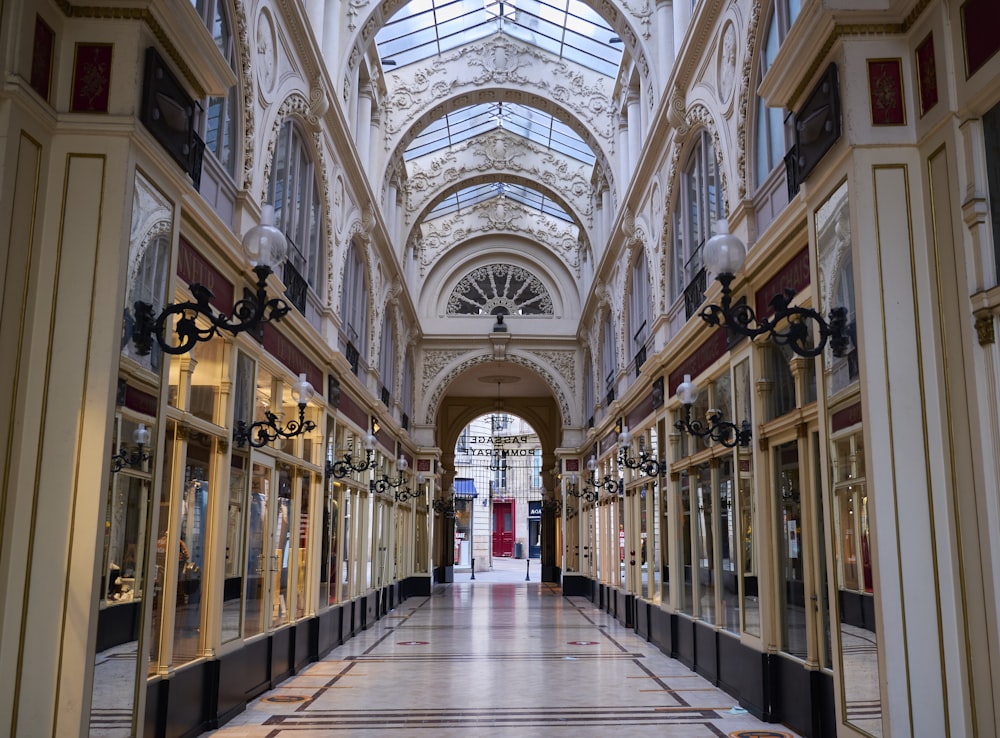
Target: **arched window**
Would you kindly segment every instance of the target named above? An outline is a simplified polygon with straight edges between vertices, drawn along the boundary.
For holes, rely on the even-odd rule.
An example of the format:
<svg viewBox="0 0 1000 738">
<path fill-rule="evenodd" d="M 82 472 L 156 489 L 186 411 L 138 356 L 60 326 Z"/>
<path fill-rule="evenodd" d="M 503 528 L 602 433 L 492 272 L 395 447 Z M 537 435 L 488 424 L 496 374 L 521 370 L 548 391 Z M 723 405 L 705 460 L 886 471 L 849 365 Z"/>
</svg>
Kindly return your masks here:
<svg viewBox="0 0 1000 738">
<path fill-rule="evenodd" d="M 650 333 L 651 299 L 649 285 L 649 277 L 644 248 L 640 248 L 631 266 L 630 275 L 629 300 L 629 331 L 632 353 L 637 357 L 645 349 Z"/>
<path fill-rule="evenodd" d="M 237 135 L 237 86 L 233 86 L 225 96 L 208 98 L 203 104 L 204 110 L 199 131 L 204 140 L 206 150 L 215 157 L 230 177 L 235 176 Z M 192 0 L 193 5 L 200 15 L 211 33 L 220 52 L 234 70 L 238 70 L 230 13 L 227 0 Z"/>
<path fill-rule="evenodd" d="M 342 329 L 345 335 L 347 346 L 346 354 L 356 374 L 359 356 L 367 356 L 368 340 L 368 284 L 365 264 L 357 246 L 353 241 L 348 248 L 345 262 L 341 305 Z"/>
<path fill-rule="evenodd" d="M 702 282 L 698 301 L 699 305 L 704 292 L 702 246 L 714 234 L 717 222 L 725 212 L 717 162 L 711 135 L 703 129 L 699 134 L 682 173 L 674 200 L 673 231 L 672 296 L 677 300 L 697 278 Z"/>
<path fill-rule="evenodd" d="M 762 202 L 758 204 L 758 231 L 762 230 L 787 203 L 787 188 L 783 186 L 784 176 L 784 156 L 792 144 L 791 130 L 784 124 L 788 112 L 782 108 L 768 107 L 763 98 L 758 96 L 754 121 L 754 191 L 761 191 Z M 776 0 L 772 7 L 766 26 L 766 32 L 761 41 L 757 62 L 757 70 L 754 89 L 758 88 L 775 59 L 781 44 L 799 12 L 800 0 Z"/>
<path fill-rule="evenodd" d="M 285 233 L 289 240 L 288 261 L 297 273 L 311 288 L 317 289 L 321 248 L 322 222 L 319 189 L 317 185 L 312 157 L 294 120 L 286 120 L 282 126 L 275 151 L 268 190 L 268 200 L 274 205 L 275 225 Z"/>
<path fill-rule="evenodd" d="M 381 332 L 379 364 L 379 374 L 382 387 L 381 394 L 383 403 L 390 406 L 392 392 L 394 388 L 396 351 L 394 323 L 394 312 L 388 309 L 384 316 Z"/>
<path fill-rule="evenodd" d="M 152 371 L 159 371 L 162 358 L 162 350 L 158 342 L 153 340 L 149 356 L 139 356 L 133 343 L 134 315 L 132 310 L 137 300 L 152 305 L 154 314 L 159 314 L 167 301 L 165 296 L 169 279 L 168 266 L 171 247 L 170 234 L 170 221 L 163 221 L 147 234 L 147 238 L 130 249 L 130 262 L 127 284 L 121 349 L 123 353 Z"/>
<path fill-rule="evenodd" d="M 604 387 L 607 394 L 608 404 L 614 400 L 614 392 L 617 364 L 614 333 L 610 310 L 605 317 L 602 332 L 602 373 L 604 380 Z"/>
<path fill-rule="evenodd" d="M 407 350 L 404 360 L 401 382 L 400 399 L 400 403 L 402 415 L 402 426 L 404 430 L 409 428 L 409 420 L 413 415 L 413 389 L 414 377 L 412 352 Z"/>
</svg>

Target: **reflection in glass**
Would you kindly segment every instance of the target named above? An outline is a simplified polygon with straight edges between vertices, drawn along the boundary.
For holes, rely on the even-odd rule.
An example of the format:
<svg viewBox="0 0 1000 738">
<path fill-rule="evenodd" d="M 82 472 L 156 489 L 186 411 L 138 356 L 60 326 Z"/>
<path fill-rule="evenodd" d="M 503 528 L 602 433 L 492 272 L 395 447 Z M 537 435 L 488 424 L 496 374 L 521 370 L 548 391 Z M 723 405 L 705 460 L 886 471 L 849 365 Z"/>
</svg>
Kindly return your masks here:
<svg viewBox="0 0 1000 738">
<path fill-rule="evenodd" d="M 708 463 L 698 467 L 696 480 L 695 497 L 697 508 L 697 532 L 696 541 L 698 548 L 698 598 L 699 602 L 698 617 L 706 622 L 715 624 L 715 550 L 714 543 L 715 533 L 714 512 L 715 508 L 712 495 L 712 471 Z"/>
<path fill-rule="evenodd" d="M 307 565 L 310 491 L 311 475 L 307 472 L 300 472 L 298 478 L 300 488 L 299 501 L 299 522 L 297 533 L 298 546 L 296 552 L 296 618 L 301 618 L 305 616 L 307 603 L 306 590 L 306 584 L 308 580 L 306 569 Z"/>
<path fill-rule="evenodd" d="M 344 494 L 343 537 L 340 571 L 341 590 L 340 595 L 343 600 L 348 600 L 355 594 L 351 585 L 353 580 L 351 575 L 352 549 L 355 523 L 352 509 L 355 492 L 349 490 Z"/>
<path fill-rule="evenodd" d="M 201 646 L 203 602 L 202 574 L 204 570 L 207 539 L 209 485 L 212 469 L 213 439 L 205 434 L 191 432 L 188 441 L 184 485 L 180 491 L 178 527 L 179 531 L 178 552 L 179 557 L 175 584 L 174 647 L 172 662 L 175 666 L 198 658 Z"/>
<path fill-rule="evenodd" d="M 222 643 L 236 639 L 240 636 L 241 628 L 244 564 L 245 502 L 247 498 L 249 459 L 248 454 L 239 452 L 234 449 L 231 457 L 229 483 L 228 510 L 226 526 L 225 577 L 223 592 L 222 619 Z"/>
<path fill-rule="evenodd" d="M 173 480 L 173 458 L 176 439 L 176 423 L 170 421 L 166 427 L 164 448 L 160 461 L 162 469 L 162 482 L 155 503 L 158 509 L 156 534 L 157 538 L 155 558 L 152 571 L 153 585 L 152 589 L 153 599 L 151 611 L 151 621 L 148 670 L 149 675 L 156 675 L 161 669 L 160 659 L 163 636 L 160 631 L 163 618 L 163 610 L 173 598 L 164 590 L 164 581 L 167 558 L 167 535 L 170 517 L 169 512 L 170 491 Z M 161 668 L 165 672 L 169 664 L 164 663 Z"/>
<path fill-rule="evenodd" d="M 252 468 L 249 507 L 247 542 L 244 629 L 244 638 L 264 632 L 265 624 L 265 615 L 264 604 L 266 600 L 268 564 L 268 555 L 265 547 L 268 518 L 268 508 L 271 491 L 271 468 L 255 463 Z"/>
<path fill-rule="evenodd" d="M 781 619 L 781 650 L 804 660 L 807 654 L 804 572 L 802 536 L 802 516 L 798 445 L 796 440 L 775 447 L 774 455 L 776 508 L 778 512 L 779 607 Z"/>
<path fill-rule="evenodd" d="M 289 620 L 288 603 L 290 540 L 290 527 L 292 508 L 292 482 L 289 468 L 281 468 L 278 472 L 278 481 L 272 542 L 269 552 L 274 563 L 274 569 L 272 589 L 272 624 L 275 628 Z"/>
<path fill-rule="evenodd" d="M 722 589 L 721 596 L 723 611 L 721 625 L 728 631 L 739 633 L 740 615 L 737 577 L 738 569 L 738 521 L 736 517 L 737 512 L 735 502 L 733 464 L 732 457 L 720 459 L 718 470 L 719 508 L 719 527 Z"/>
<path fill-rule="evenodd" d="M 876 629 L 874 619 L 875 610 L 869 535 L 868 502 L 862 432 L 858 431 L 833 440 L 834 526 L 835 538 L 834 551 L 836 566 L 843 693 L 847 722 L 875 736 L 882 736 L 882 729 Z"/>
<path fill-rule="evenodd" d="M 679 611 L 686 614 L 693 614 L 692 567 L 692 536 L 690 476 L 687 470 L 680 471 L 679 508 L 681 519 L 680 564 L 683 577 L 683 589 L 680 596 Z"/>
<path fill-rule="evenodd" d="M 754 526 L 755 517 L 751 460 L 747 459 L 740 459 L 739 486 L 739 522 L 742 539 L 741 553 L 742 557 L 743 598 L 742 603 L 743 629 L 746 634 L 761 637 L 760 611 Z"/>
<path fill-rule="evenodd" d="M 149 509 L 150 482 L 148 470 L 125 466 L 120 473 L 112 474 L 105 521 L 104 563 L 99 590 L 100 594 L 90 729 L 93 736 L 132 736 L 143 589 L 143 577 Z M 136 425 L 134 421 L 122 419 L 118 427 L 119 438 L 129 438 Z"/>
</svg>

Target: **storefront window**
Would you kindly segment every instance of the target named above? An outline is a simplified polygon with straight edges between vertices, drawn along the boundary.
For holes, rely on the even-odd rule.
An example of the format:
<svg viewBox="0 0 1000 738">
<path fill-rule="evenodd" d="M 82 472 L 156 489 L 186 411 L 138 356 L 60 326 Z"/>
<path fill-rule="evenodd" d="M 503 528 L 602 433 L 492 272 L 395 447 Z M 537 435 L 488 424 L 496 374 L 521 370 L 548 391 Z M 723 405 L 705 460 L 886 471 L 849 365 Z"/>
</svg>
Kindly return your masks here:
<svg viewBox="0 0 1000 738">
<path fill-rule="evenodd" d="M 720 459 L 718 470 L 720 555 L 722 616 L 720 624 L 728 631 L 739 632 L 740 622 L 738 583 L 739 523 L 735 500 L 735 483 L 732 457 Z"/>
<path fill-rule="evenodd" d="M 247 541 L 246 580 L 245 592 L 244 637 L 250 637 L 264 632 L 265 624 L 266 579 L 268 568 L 268 554 L 266 544 L 272 469 L 268 466 L 254 462 L 252 469 L 250 492 Z"/>
<path fill-rule="evenodd" d="M 296 562 L 296 618 L 303 618 L 308 610 L 308 605 L 306 588 L 308 580 L 307 573 L 308 539 L 310 520 L 310 491 L 312 478 L 309 472 L 300 471 L 298 479 L 299 485 L 299 510 L 298 517 L 299 523 L 295 538 L 298 542 Z"/>
<path fill-rule="evenodd" d="M 233 450 L 230 463 L 229 488 L 226 527 L 225 580 L 223 591 L 222 620 L 222 642 L 224 643 L 239 637 L 241 630 L 242 603 L 244 576 L 244 534 L 246 503 L 249 488 L 248 481 L 249 455 Z"/>
<path fill-rule="evenodd" d="M 681 529 L 680 554 L 679 564 L 683 577 L 682 584 L 683 588 L 680 594 L 679 611 L 689 615 L 693 614 L 692 549 L 691 478 L 688 470 L 680 471 L 679 485 L 679 509 Z"/>
<path fill-rule="evenodd" d="M 699 467 L 696 473 L 695 502 L 697 509 L 697 523 L 696 538 L 698 569 L 697 595 L 699 603 L 697 617 L 709 623 L 715 623 L 715 534 L 715 508 L 712 492 L 712 468 L 706 464 Z"/>
<path fill-rule="evenodd" d="M 164 450 L 160 462 L 162 470 L 162 482 L 155 503 L 157 510 L 157 538 L 155 558 L 152 570 L 152 587 L 153 601 L 151 611 L 151 622 L 148 673 L 153 676 L 161 671 L 161 654 L 167 644 L 163 643 L 161 628 L 165 608 L 168 601 L 172 603 L 173 596 L 168 594 L 164 587 L 167 563 L 167 552 L 170 538 L 176 539 L 176 535 L 168 535 L 170 523 L 170 496 L 169 491 L 172 487 L 174 466 L 173 460 L 177 436 L 177 427 L 175 422 L 168 422 L 165 434 Z M 165 672 L 169 664 L 164 661 L 162 669 Z"/>
<path fill-rule="evenodd" d="M 211 463 L 213 451 L 213 437 L 193 431 L 189 433 L 183 486 L 180 490 L 179 531 L 179 558 L 175 588 L 174 639 L 173 665 L 178 665 L 198 658 L 201 646 L 203 605 L 202 574 L 204 570 L 207 538 L 209 488 L 213 470 Z"/>
<path fill-rule="evenodd" d="M 781 620 L 781 647 L 783 651 L 803 659 L 807 656 L 804 568 L 803 557 L 801 489 L 798 444 L 794 440 L 775 447 L 773 460 L 775 473 L 775 492 L 778 532 L 779 605 Z"/>
<path fill-rule="evenodd" d="M 277 495 L 275 503 L 275 519 L 269 554 L 273 556 L 275 564 L 274 577 L 272 585 L 272 625 L 276 627 L 287 622 L 289 618 L 288 604 L 289 598 L 289 586 L 290 540 L 293 488 L 290 467 L 283 466 L 277 470 Z"/>
</svg>

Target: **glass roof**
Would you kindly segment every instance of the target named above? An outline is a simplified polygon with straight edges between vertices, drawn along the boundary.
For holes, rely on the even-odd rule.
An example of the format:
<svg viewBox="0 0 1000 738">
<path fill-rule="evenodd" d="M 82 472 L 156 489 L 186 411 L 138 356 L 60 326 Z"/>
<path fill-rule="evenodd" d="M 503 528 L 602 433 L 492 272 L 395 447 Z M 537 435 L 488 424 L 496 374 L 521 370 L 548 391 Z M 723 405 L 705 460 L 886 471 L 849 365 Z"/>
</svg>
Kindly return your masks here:
<svg viewBox="0 0 1000 738">
<path fill-rule="evenodd" d="M 453 193 L 437 204 L 426 216 L 428 220 L 463 211 L 479 203 L 498 197 L 506 197 L 527 207 L 553 217 L 569 222 L 573 222 L 573 218 L 557 203 L 539 191 L 520 185 L 500 181 L 474 185 Z"/>
<path fill-rule="evenodd" d="M 622 47 L 614 32 L 596 12 L 578 0 L 410 0 L 376 34 L 376 42 L 383 65 L 404 66 L 500 32 L 612 78 L 617 75 L 622 55 Z"/>
<path fill-rule="evenodd" d="M 404 159 L 408 161 L 461 142 L 478 135 L 502 128 L 581 162 L 591 167 L 594 163 L 595 156 L 589 146 L 574 130 L 549 114 L 534 108 L 502 101 L 475 105 L 450 112 L 432 122 L 412 140 L 404 154 Z"/>
</svg>

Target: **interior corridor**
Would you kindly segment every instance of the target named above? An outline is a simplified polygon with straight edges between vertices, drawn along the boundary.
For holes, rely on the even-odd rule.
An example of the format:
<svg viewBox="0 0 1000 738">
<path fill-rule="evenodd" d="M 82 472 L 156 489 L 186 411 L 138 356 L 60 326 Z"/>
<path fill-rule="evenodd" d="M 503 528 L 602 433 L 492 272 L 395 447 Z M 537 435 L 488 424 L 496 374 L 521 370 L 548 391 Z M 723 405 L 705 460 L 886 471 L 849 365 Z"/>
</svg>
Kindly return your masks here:
<svg viewBox="0 0 1000 738">
<path fill-rule="evenodd" d="M 706 738 L 715 736 L 794 737 L 786 727 L 763 723 L 735 706 L 735 699 L 638 637 L 584 597 L 564 597 L 556 585 L 538 582 L 538 561 L 497 560 L 492 571 L 457 576 L 453 584 L 435 586 L 431 597 L 411 597 L 371 627 L 249 704 L 248 709 L 211 735 L 226 737 L 341 735 L 400 736 L 471 736 L 478 738 L 564 735 L 579 738 L 635 737 Z"/>
</svg>

